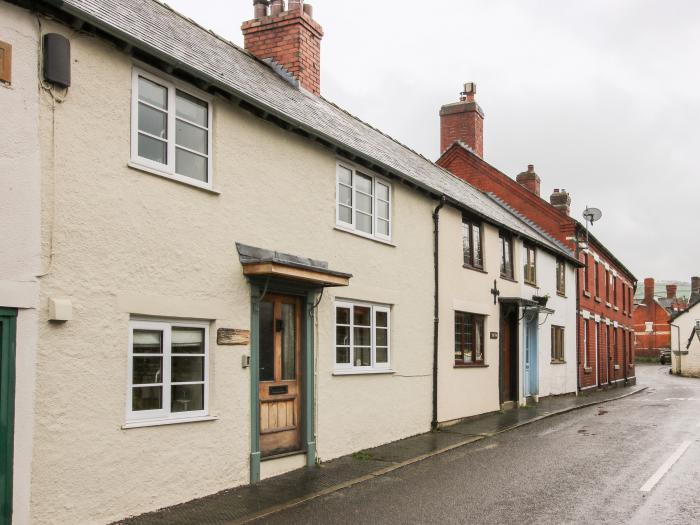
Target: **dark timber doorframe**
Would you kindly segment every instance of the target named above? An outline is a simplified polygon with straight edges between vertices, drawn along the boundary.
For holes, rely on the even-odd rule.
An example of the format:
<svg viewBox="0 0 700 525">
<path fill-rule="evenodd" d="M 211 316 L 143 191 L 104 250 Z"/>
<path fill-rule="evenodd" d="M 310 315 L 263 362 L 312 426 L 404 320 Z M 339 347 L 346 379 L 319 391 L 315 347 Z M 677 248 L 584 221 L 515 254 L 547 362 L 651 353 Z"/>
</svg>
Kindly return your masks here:
<svg viewBox="0 0 700 525">
<path fill-rule="evenodd" d="M 17 310 L 0 307 L 0 523 L 11 523 L 12 511 L 13 454 L 14 426 L 15 369 L 16 322 Z"/>
<path fill-rule="evenodd" d="M 261 461 L 260 438 L 259 366 L 260 362 L 260 303 L 263 298 L 263 294 L 272 293 L 298 296 L 302 298 L 301 315 L 301 372 L 301 407 L 302 445 L 306 455 L 307 466 L 314 466 L 316 462 L 314 386 L 314 329 L 313 311 L 320 288 L 315 287 L 301 286 L 282 280 L 261 278 L 263 279 L 251 279 L 251 339 L 250 386 L 251 430 L 250 483 L 260 482 L 260 465 Z"/>
<path fill-rule="evenodd" d="M 499 343 L 500 352 L 499 373 L 499 395 L 500 403 L 511 401 L 517 402 L 519 397 L 518 393 L 519 385 L 518 374 L 519 352 L 519 323 L 518 318 L 519 308 L 515 303 L 505 302 L 500 302 L 500 326 Z M 508 389 L 505 383 L 505 365 L 510 367 L 508 376 L 511 382 L 510 387 L 510 399 L 506 399 L 506 392 Z M 509 338 L 505 337 L 506 330 L 509 330 Z M 509 353 L 510 360 L 506 359 L 506 353 Z"/>
</svg>

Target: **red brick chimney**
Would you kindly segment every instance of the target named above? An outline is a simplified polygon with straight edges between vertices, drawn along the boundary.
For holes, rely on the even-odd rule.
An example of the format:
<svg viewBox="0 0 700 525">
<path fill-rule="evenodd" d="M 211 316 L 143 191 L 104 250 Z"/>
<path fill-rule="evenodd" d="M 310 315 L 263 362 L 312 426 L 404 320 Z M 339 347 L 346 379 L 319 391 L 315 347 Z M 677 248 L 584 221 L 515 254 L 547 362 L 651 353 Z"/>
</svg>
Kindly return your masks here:
<svg viewBox="0 0 700 525">
<path fill-rule="evenodd" d="M 644 303 L 648 305 L 652 303 L 654 298 L 655 282 L 653 278 L 644 278 Z"/>
<path fill-rule="evenodd" d="M 700 293 L 700 277 L 695 276 L 691 278 L 691 293 L 695 292 Z"/>
<path fill-rule="evenodd" d="M 286 70 L 302 87 L 316 95 L 320 95 L 320 46 L 323 35 L 322 27 L 312 18 L 313 12 L 311 5 L 304 4 L 303 0 L 290 0 L 288 9 L 285 8 L 285 0 L 254 0 L 254 19 L 243 23 L 242 28 L 245 49 L 262 60 L 271 60 Z"/>
<path fill-rule="evenodd" d="M 571 198 L 568 192 L 564 189 L 555 189 L 550 198 L 550 203 L 556 208 L 567 215 L 570 215 L 570 210 Z"/>
<path fill-rule="evenodd" d="M 673 284 L 666 284 L 667 299 L 674 299 L 676 298 L 677 290 L 677 285 Z"/>
<path fill-rule="evenodd" d="M 484 112 L 475 100 L 476 88 L 476 83 L 466 83 L 463 91 L 460 95 L 460 101 L 442 106 L 440 111 L 441 123 L 441 154 L 456 142 L 460 141 L 471 149 L 474 153 L 483 158 L 483 128 Z"/>
<path fill-rule="evenodd" d="M 530 191 L 540 197 L 540 186 L 541 180 L 534 170 L 534 165 L 528 165 L 528 170 L 517 175 L 516 181 Z"/>
</svg>

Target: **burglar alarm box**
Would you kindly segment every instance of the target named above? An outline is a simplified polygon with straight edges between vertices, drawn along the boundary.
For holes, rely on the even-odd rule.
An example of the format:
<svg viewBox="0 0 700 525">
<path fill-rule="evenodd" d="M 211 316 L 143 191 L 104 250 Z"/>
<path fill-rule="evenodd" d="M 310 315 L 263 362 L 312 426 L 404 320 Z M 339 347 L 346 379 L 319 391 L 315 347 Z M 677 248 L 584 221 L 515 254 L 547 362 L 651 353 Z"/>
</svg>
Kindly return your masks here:
<svg viewBox="0 0 700 525">
<path fill-rule="evenodd" d="M 70 43 L 67 38 L 59 34 L 54 33 L 44 34 L 43 41 L 43 70 L 44 80 L 57 86 L 65 88 L 69 87 L 71 83 L 70 58 Z"/>
</svg>

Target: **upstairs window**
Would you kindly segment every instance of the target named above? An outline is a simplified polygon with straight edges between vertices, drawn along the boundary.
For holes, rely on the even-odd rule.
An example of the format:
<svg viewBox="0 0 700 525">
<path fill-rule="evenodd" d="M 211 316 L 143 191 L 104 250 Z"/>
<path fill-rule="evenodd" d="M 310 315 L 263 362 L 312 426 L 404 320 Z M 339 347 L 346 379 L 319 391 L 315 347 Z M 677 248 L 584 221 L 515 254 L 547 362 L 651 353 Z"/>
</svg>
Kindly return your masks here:
<svg viewBox="0 0 700 525">
<path fill-rule="evenodd" d="M 463 216 L 462 223 L 463 257 L 463 261 L 465 266 L 479 269 L 483 269 L 483 251 L 482 244 L 481 223 Z"/>
<path fill-rule="evenodd" d="M 613 301 L 613 305 L 616 306 L 618 305 L 618 281 L 617 277 L 613 276 L 612 281 L 612 290 L 613 298 L 612 296 Z"/>
<path fill-rule="evenodd" d="M 589 270 L 590 258 L 588 254 L 585 254 L 585 258 L 584 263 L 585 263 L 584 270 L 584 289 L 586 292 L 590 292 L 589 274 Z"/>
<path fill-rule="evenodd" d="M 610 292 L 611 274 L 610 272 L 606 270 L 605 273 L 605 295 L 606 303 L 610 304 Z"/>
<path fill-rule="evenodd" d="M 598 299 L 600 297 L 600 293 L 599 272 L 599 263 L 595 261 L 594 268 L 594 283 L 595 295 Z"/>
<path fill-rule="evenodd" d="M 525 283 L 536 286 L 537 279 L 536 256 L 536 251 L 535 247 L 531 245 L 525 244 L 524 246 L 525 250 L 524 271 L 524 279 Z"/>
<path fill-rule="evenodd" d="M 562 260 L 558 259 L 556 269 L 556 288 L 558 294 L 564 296 L 566 293 L 566 263 Z"/>
<path fill-rule="evenodd" d="M 500 232 L 501 254 L 501 265 L 500 272 L 502 277 L 509 279 L 514 279 L 513 254 L 513 247 L 512 238 L 508 233 Z"/>
<path fill-rule="evenodd" d="M 132 93 L 132 128 L 131 159 L 133 163 L 174 179 L 201 187 L 211 188 L 211 106 L 208 100 L 179 88 L 175 84 L 142 71 L 134 70 Z"/>
<path fill-rule="evenodd" d="M 455 312 L 455 366 L 474 365 L 484 365 L 484 332 L 485 316 L 462 312 Z"/>
<path fill-rule="evenodd" d="M 386 240 L 391 240 L 391 211 L 392 197 L 390 184 L 379 178 L 362 172 L 340 163 L 337 167 L 337 204 L 336 223 L 343 228 L 352 230 L 363 235 Z"/>
</svg>

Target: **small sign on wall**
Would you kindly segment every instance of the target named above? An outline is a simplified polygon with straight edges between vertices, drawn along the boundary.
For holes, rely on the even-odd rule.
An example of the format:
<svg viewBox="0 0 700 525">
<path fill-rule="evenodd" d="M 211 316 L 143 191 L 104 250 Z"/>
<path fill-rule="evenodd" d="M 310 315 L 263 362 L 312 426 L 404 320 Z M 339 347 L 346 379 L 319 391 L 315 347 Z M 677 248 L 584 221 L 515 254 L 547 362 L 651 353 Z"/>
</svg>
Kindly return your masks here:
<svg viewBox="0 0 700 525">
<path fill-rule="evenodd" d="M 245 330 L 226 328 L 219 328 L 217 331 L 217 344 L 226 346 L 239 345 L 248 345 L 250 342 L 250 330 Z"/>
<path fill-rule="evenodd" d="M 498 339 L 498 332 L 490 332 L 490 339 Z"/>
</svg>

